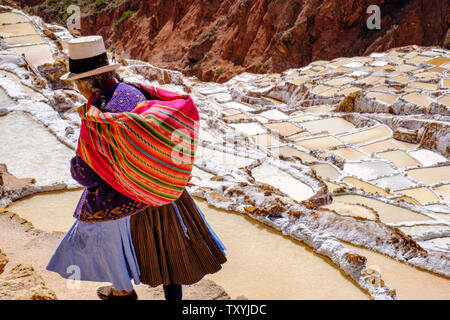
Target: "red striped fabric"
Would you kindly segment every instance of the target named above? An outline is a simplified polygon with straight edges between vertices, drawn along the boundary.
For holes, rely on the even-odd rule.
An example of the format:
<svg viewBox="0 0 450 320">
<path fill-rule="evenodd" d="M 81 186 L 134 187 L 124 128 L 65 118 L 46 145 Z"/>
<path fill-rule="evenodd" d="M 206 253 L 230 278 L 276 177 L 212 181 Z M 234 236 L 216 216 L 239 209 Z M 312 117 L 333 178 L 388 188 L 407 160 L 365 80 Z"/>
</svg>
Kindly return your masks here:
<svg viewBox="0 0 450 320">
<path fill-rule="evenodd" d="M 78 145 L 78 155 L 113 188 L 133 199 L 154 206 L 161 206 L 177 200 L 183 192 L 191 173 L 198 139 L 199 125 L 199 116 L 198 111 L 190 95 L 182 95 L 153 87 L 140 84 L 141 88 L 147 91 L 153 99 L 141 104 L 130 112 L 116 113 L 102 112 L 92 104 L 94 96 L 78 110 L 82 123 Z"/>
</svg>

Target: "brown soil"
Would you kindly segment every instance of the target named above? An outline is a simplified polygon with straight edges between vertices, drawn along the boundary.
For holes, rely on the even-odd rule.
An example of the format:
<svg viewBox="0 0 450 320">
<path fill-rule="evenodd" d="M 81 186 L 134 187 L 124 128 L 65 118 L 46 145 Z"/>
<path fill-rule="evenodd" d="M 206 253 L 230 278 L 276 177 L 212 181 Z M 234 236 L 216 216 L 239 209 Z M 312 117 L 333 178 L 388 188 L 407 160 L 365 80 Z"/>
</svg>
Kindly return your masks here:
<svg viewBox="0 0 450 320">
<path fill-rule="evenodd" d="M 82 281 L 79 289 L 68 289 L 66 280 L 55 273 L 44 270 L 47 264 L 56 248 L 63 237 L 65 233 L 57 232 L 50 233 L 34 229 L 32 225 L 14 214 L 6 212 L 0 213 L 0 242 L 1 246 L 0 257 L 0 267 L 4 266 L 4 275 L 0 279 L 0 299 L 16 299 L 17 295 L 7 295 L 3 294 L 11 291 L 8 286 L 8 281 L 12 276 L 19 278 L 17 269 L 21 270 L 35 282 L 39 284 L 40 292 L 48 287 L 50 291 L 55 293 L 58 299 L 67 300 L 98 300 L 95 289 L 104 284 L 93 282 Z M 204 279 L 193 285 L 183 287 L 183 299 L 188 300 L 196 299 L 201 300 L 219 300 L 230 299 L 229 295 L 219 286 L 210 280 Z M 140 300 L 160 300 L 164 298 L 162 286 L 154 288 L 142 284 L 135 287 Z M 24 297 L 22 291 L 19 299 Z M 31 292 L 36 288 L 31 288 Z"/>
</svg>

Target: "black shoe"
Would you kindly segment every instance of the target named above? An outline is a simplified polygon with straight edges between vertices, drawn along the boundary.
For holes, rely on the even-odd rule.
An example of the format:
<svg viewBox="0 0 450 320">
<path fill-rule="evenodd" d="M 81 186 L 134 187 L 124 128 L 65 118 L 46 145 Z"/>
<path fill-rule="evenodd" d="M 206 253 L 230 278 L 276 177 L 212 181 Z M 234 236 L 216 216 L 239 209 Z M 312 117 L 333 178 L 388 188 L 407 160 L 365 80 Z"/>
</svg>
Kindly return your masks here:
<svg viewBox="0 0 450 320">
<path fill-rule="evenodd" d="M 119 296 L 113 295 L 112 288 L 114 287 L 110 286 L 106 286 L 102 287 L 97 288 L 97 294 L 100 299 L 105 300 L 138 300 L 135 290 L 132 291 L 132 293 L 123 296 Z"/>
</svg>

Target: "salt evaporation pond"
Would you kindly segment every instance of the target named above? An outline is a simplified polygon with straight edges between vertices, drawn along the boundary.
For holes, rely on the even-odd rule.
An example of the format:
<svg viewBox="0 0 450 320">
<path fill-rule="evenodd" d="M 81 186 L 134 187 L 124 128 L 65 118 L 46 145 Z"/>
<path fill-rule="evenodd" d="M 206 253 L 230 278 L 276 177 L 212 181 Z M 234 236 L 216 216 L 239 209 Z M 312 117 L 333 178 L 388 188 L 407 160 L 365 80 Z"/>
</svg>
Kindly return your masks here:
<svg viewBox="0 0 450 320">
<path fill-rule="evenodd" d="M 408 209 L 390 204 L 384 202 L 379 200 L 366 197 L 358 195 L 346 194 L 344 195 L 337 195 L 333 196 L 333 203 L 338 202 L 343 203 L 358 204 L 362 204 L 374 209 L 378 214 L 382 222 L 387 223 L 395 222 L 414 221 L 418 221 L 433 220 L 426 216 Z"/>
<path fill-rule="evenodd" d="M 9 172 L 20 178 L 35 178 L 37 183 L 41 185 L 48 185 L 72 180 L 70 172 L 70 160 L 75 154 L 75 152 L 61 143 L 42 125 L 35 121 L 25 113 L 17 112 L 12 112 L 5 116 L 0 117 L 0 136 L 3 142 L 0 146 L 0 163 L 5 163 L 8 167 Z"/>
<path fill-rule="evenodd" d="M 326 137 L 312 138 L 304 139 L 297 142 L 296 141 L 296 145 L 300 146 L 309 150 L 324 150 L 344 144 L 341 141 L 336 138 L 332 136 L 324 136 Z"/>
<path fill-rule="evenodd" d="M 419 161 L 425 166 L 430 166 L 434 165 L 438 163 L 445 162 L 447 161 L 447 158 L 435 152 L 425 149 L 419 149 L 421 150 L 412 151 L 411 150 L 410 155 Z"/>
<path fill-rule="evenodd" d="M 334 106 L 326 105 L 320 105 L 322 106 L 309 107 L 306 112 L 319 114 L 322 113 L 327 113 L 332 111 L 336 108 Z"/>
<path fill-rule="evenodd" d="M 329 164 L 327 163 L 317 163 L 319 164 L 314 164 L 309 166 L 310 168 L 314 170 L 319 177 L 323 178 L 327 178 L 333 180 L 335 180 L 339 178 L 341 174 L 338 170 Z"/>
<path fill-rule="evenodd" d="M 396 193 L 403 194 L 411 197 L 415 199 L 416 199 L 423 204 L 436 202 L 440 202 L 437 196 L 429 189 L 425 187 L 419 187 L 417 188 L 412 188 L 400 190 L 396 191 Z"/>
<path fill-rule="evenodd" d="M 38 34 L 37 32 L 31 23 L 25 22 L 24 23 L 10 24 L 0 25 L 0 36 L 4 37 L 4 38 L 17 36 L 26 35 Z"/>
<path fill-rule="evenodd" d="M 295 200 L 299 202 L 305 200 L 314 195 L 312 188 L 300 181 L 294 178 L 290 175 L 282 170 L 272 165 L 265 163 L 253 169 L 252 170 L 252 175 L 257 181 L 271 185 L 279 189 L 286 194 Z"/>
<path fill-rule="evenodd" d="M 416 206 L 421 206 L 421 203 L 415 199 L 409 196 L 405 195 L 401 195 L 399 196 L 395 196 L 390 199 L 395 200 L 401 202 L 406 202 L 412 204 Z"/>
<path fill-rule="evenodd" d="M 241 114 L 241 111 L 233 108 L 227 108 L 229 109 L 222 110 L 223 115 L 227 116 L 238 115 L 236 114 Z"/>
<path fill-rule="evenodd" d="M 228 102 L 223 104 L 223 107 L 226 108 L 230 108 L 237 109 L 248 112 L 250 111 L 254 111 L 254 109 L 253 108 L 249 106 L 238 102 L 232 101 L 233 102 Z"/>
<path fill-rule="evenodd" d="M 349 161 L 354 161 L 367 160 L 368 158 L 367 156 L 351 147 L 346 147 L 344 148 L 340 148 L 332 151 L 331 153 Z"/>
<path fill-rule="evenodd" d="M 390 194 L 383 189 L 376 186 L 370 183 L 357 179 L 353 177 L 345 177 L 341 180 L 346 183 L 354 186 L 357 188 L 369 193 L 377 194 L 377 193 L 381 195 L 387 196 Z"/>
<path fill-rule="evenodd" d="M 239 113 L 234 115 L 228 116 L 223 117 L 223 120 L 226 121 L 239 121 L 248 120 L 252 119 L 250 117 L 243 113 Z"/>
<path fill-rule="evenodd" d="M 24 22 L 28 22 L 28 19 L 24 15 L 16 13 L 8 12 L 4 12 L 6 13 L 0 13 L 0 22 L 3 24 L 14 24 Z"/>
<path fill-rule="evenodd" d="M 306 131 L 302 131 L 302 132 L 297 133 L 285 138 L 291 141 L 296 141 L 300 139 L 300 138 L 309 137 L 312 135 L 310 133 Z"/>
<path fill-rule="evenodd" d="M 249 135 L 254 135 L 266 133 L 267 130 L 261 127 L 259 124 L 255 123 L 238 123 L 236 124 L 230 124 L 228 125 L 239 131 Z"/>
<path fill-rule="evenodd" d="M 306 121 L 315 120 L 319 119 L 319 117 L 310 115 L 301 115 L 291 118 L 289 118 L 289 121 L 293 122 L 297 122 L 298 123 Z M 294 116 L 294 113 L 293 114 Z"/>
<path fill-rule="evenodd" d="M 446 225 L 432 224 L 434 225 L 417 225 L 413 226 L 399 227 L 399 229 L 403 231 L 405 233 L 411 236 L 419 236 L 428 233 L 433 232 L 433 233 L 437 232 L 441 232 L 450 230 L 450 226 Z"/>
<path fill-rule="evenodd" d="M 243 295 L 250 299 L 281 299 L 290 300 L 313 299 L 325 300 L 330 299 L 346 300 L 361 299 L 368 299 L 367 295 L 324 258 L 316 254 L 309 248 L 296 241 L 288 239 L 281 234 L 240 214 L 232 213 L 212 208 L 204 201 L 196 199 L 197 203 L 205 215 L 208 222 L 221 239 L 226 247 L 227 261 L 219 272 L 205 276 L 224 287 L 231 297 Z"/>
<path fill-rule="evenodd" d="M 393 149 L 412 150 L 417 148 L 417 145 L 401 141 L 391 138 L 385 140 L 373 143 L 367 144 L 359 148 L 364 152 L 368 154 L 371 154 L 375 152 L 383 151 L 389 149 Z"/>
<path fill-rule="evenodd" d="M 325 180 L 322 181 L 327 185 L 328 189 L 328 192 L 331 193 L 341 188 L 342 188 L 342 186 Z"/>
<path fill-rule="evenodd" d="M 367 142 L 389 136 L 391 134 L 390 132 L 386 127 L 382 126 L 377 126 L 372 128 L 363 130 L 360 131 L 355 133 L 341 136 L 340 139 L 345 142 L 349 144 L 360 144 L 366 142 Z"/>
<path fill-rule="evenodd" d="M 375 179 L 382 176 L 392 175 L 397 172 L 387 163 L 382 161 L 362 161 L 364 162 L 350 163 L 344 163 L 344 172 L 350 175 L 355 176 L 364 180 L 368 180 Z"/>
<path fill-rule="evenodd" d="M 54 61 L 53 54 L 51 48 L 48 44 L 38 44 L 38 45 L 15 47 L 8 49 L 8 51 L 12 51 L 21 55 L 24 54 L 28 61 L 34 65 L 38 66 L 47 63 L 53 63 Z"/>
<path fill-rule="evenodd" d="M 198 146 L 196 152 L 196 157 L 203 157 L 207 159 L 212 159 L 219 163 L 229 167 L 236 168 L 241 168 L 247 166 L 256 161 L 256 160 L 249 158 L 231 154 L 232 153 L 227 153 L 216 150 Z"/>
<path fill-rule="evenodd" d="M 210 98 L 211 98 L 215 99 L 218 103 L 222 103 L 229 102 L 233 99 L 232 98 L 231 94 L 227 93 L 218 93 L 210 96 Z"/>
<path fill-rule="evenodd" d="M 323 208 L 335 211 L 336 212 L 340 215 L 347 216 L 360 217 L 371 220 L 376 220 L 377 218 L 376 213 L 370 209 L 360 205 L 355 204 L 351 204 L 335 202 L 334 203 L 321 207 Z"/>
<path fill-rule="evenodd" d="M 449 202 L 450 202 L 450 184 L 446 184 L 438 187 L 434 187 L 433 189 L 444 201 Z"/>
<path fill-rule="evenodd" d="M 299 126 L 312 133 L 318 133 L 326 131 L 330 134 L 337 134 L 347 132 L 355 129 L 355 126 L 351 123 L 341 118 L 335 118 L 331 118 L 300 123 Z"/>
<path fill-rule="evenodd" d="M 8 207 L 7 210 L 15 213 L 26 220 L 32 223 L 35 228 L 41 230 L 49 232 L 56 231 L 64 232 L 69 230 L 75 220 L 73 216 L 74 211 L 83 191 L 80 189 L 71 191 L 40 193 L 15 202 Z"/>
<path fill-rule="evenodd" d="M 260 113 L 259 115 L 271 120 L 284 120 L 288 119 L 288 116 L 282 112 L 276 109 L 270 109 L 270 110 Z"/>
<path fill-rule="evenodd" d="M 398 261 L 379 253 L 347 243 L 343 243 L 346 248 L 354 250 L 367 258 L 367 266 L 374 266 L 379 269 L 382 278 L 386 285 L 396 290 L 397 298 L 400 300 L 450 300 L 449 280 L 441 276 L 425 271 L 420 270 L 414 267 Z"/>
<path fill-rule="evenodd" d="M 221 286 L 233 297 L 244 295 L 250 299 L 367 299 L 368 296 L 325 259 L 313 252 L 307 247 L 265 227 L 239 214 L 220 211 L 208 206 L 207 202 L 200 199 L 196 199 L 208 222 L 226 246 L 227 261 L 219 272 L 205 277 L 214 281 Z M 67 232 L 74 221 L 72 215 L 81 194 L 82 190 L 40 194 L 27 198 L 12 205 L 9 210 L 32 222 L 36 228 L 48 231 L 58 231 Z"/>
<path fill-rule="evenodd" d="M 407 178 L 402 175 L 392 175 L 394 176 L 385 177 L 375 180 L 371 181 L 381 187 L 386 189 L 395 190 L 407 188 L 416 186 L 415 185 L 415 183 L 414 183 Z"/>
<path fill-rule="evenodd" d="M 279 123 L 273 123 L 267 124 L 264 126 L 271 130 L 276 134 L 278 134 L 284 137 L 292 135 L 298 133 L 302 131 L 302 129 L 294 124 L 289 122 L 283 122 Z"/>
<path fill-rule="evenodd" d="M 43 39 L 40 35 L 26 35 L 24 36 L 20 36 L 5 38 L 5 41 L 10 45 L 25 44 L 42 42 L 44 41 L 44 37 Z"/>
<path fill-rule="evenodd" d="M 417 169 L 413 169 L 406 171 L 406 174 L 421 183 L 429 185 L 435 184 L 441 182 L 446 182 L 450 181 L 450 166 L 442 166 L 440 167 L 423 168 Z"/>
<path fill-rule="evenodd" d="M 301 151 L 298 150 L 292 147 L 287 146 L 283 146 L 281 147 L 277 147 L 271 148 L 271 152 L 272 150 L 276 155 L 288 157 L 296 157 L 300 158 L 302 162 L 310 162 L 317 161 L 317 159 L 308 153 Z"/>
<path fill-rule="evenodd" d="M 390 151 L 378 153 L 378 156 L 383 159 L 391 161 L 397 168 L 414 167 L 419 166 L 422 164 L 409 155 L 404 151 L 400 150 L 396 150 L 394 151 Z"/>
</svg>

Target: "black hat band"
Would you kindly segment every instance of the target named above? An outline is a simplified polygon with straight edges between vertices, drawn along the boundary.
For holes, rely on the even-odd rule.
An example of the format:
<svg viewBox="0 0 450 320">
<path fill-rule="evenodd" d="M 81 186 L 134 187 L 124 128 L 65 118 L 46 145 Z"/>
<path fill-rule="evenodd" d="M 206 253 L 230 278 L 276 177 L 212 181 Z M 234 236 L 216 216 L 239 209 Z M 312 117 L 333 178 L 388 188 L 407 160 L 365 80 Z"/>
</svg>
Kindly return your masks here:
<svg viewBox="0 0 450 320">
<path fill-rule="evenodd" d="M 106 52 L 102 53 L 102 54 L 88 58 L 80 59 L 73 59 L 69 58 L 69 68 L 71 73 L 79 74 L 82 73 L 86 72 L 105 66 L 109 65 L 107 54 Z"/>
</svg>

